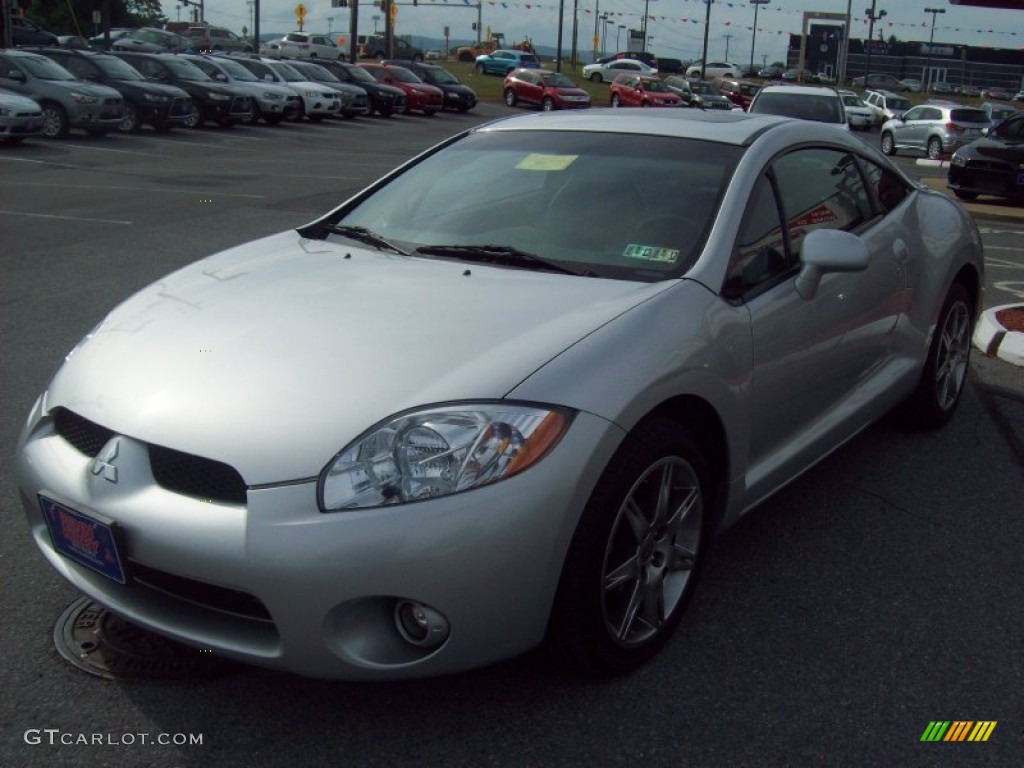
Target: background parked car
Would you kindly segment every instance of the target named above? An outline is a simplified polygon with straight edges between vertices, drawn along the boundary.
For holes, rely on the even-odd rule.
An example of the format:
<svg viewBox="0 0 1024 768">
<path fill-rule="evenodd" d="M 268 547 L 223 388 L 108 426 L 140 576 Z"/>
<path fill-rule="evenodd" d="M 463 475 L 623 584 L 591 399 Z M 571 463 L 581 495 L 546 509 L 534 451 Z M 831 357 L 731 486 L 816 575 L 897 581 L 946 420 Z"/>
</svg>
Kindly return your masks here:
<svg viewBox="0 0 1024 768">
<path fill-rule="evenodd" d="M 424 82 L 442 90 L 444 108 L 459 112 L 465 112 L 477 105 L 477 97 L 476 92 L 448 70 L 440 66 L 416 61 L 396 59 L 384 61 L 385 64 L 403 67 L 411 71 Z"/>
<path fill-rule="evenodd" d="M 406 94 L 406 101 L 405 112 L 419 111 L 428 116 L 432 116 L 443 108 L 443 94 L 441 90 L 424 82 L 412 72 L 404 67 L 371 63 L 362 63 L 358 66 L 365 68 L 378 81 L 401 89 Z"/>
<path fill-rule="evenodd" d="M 91 48 L 90 42 L 87 38 L 74 35 L 69 36 L 58 36 L 58 45 L 62 48 L 82 50 L 87 50 Z"/>
<path fill-rule="evenodd" d="M 731 101 L 735 105 L 745 109 L 747 108 L 760 88 L 761 84 L 746 80 L 735 78 L 721 78 L 715 83 L 720 93 Z"/>
<path fill-rule="evenodd" d="M 309 80 L 339 92 L 340 104 L 339 114 L 346 118 L 353 118 L 359 115 L 366 115 L 371 112 L 371 108 L 366 90 L 356 85 L 343 81 L 318 63 L 320 59 L 302 61 L 291 58 L 287 63 Z"/>
<path fill-rule="evenodd" d="M 113 42 L 123 37 L 125 37 L 136 31 L 134 28 L 112 28 L 109 32 L 109 44 L 105 34 L 96 35 L 89 38 L 89 47 L 95 50 L 109 50 L 112 46 Z"/>
<path fill-rule="evenodd" d="M 533 53 L 516 50 L 505 50 L 499 49 L 490 53 L 479 56 L 475 59 L 475 71 L 479 74 L 496 74 L 504 77 L 513 70 L 519 68 L 543 68 L 539 58 Z"/>
<path fill-rule="evenodd" d="M 688 78 L 672 75 L 664 79 L 667 86 L 682 99 L 684 105 L 695 108 L 721 110 L 732 110 L 735 105 L 719 91 L 713 83 L 692 78 Z"/>
<path fill-rule="evenodd" d="M 994 100 L 1007 101 L 1011 100 L 1011 94 L 1007 89 L 1000 87 L 990 87 L 982 89 L 980 94 L 982 98 L 989 100 Z"/>
<path fill-rule="evenodd" d="M 238 63 L 266 82 L 277 82 L 285 85 L 301 98 L 301 110 L 294 120 L 300 120 L 304 117 L 314 122 L 338 115 L 341 109 L 341 99 L 338 91 L 325 87 L 320 83 L 309 81 L 307 77 L 299 72 L 286 61 L 250 56 L 237 57 Z"/>
<path fill-rule="evenodd" d="M 656 77 L 651 77 L 632 74 L 619 74 L 610 86 L 610 102 L 612 107 L 682 107 L 683 102 L 679 95 L 675 93 L 661 80 Z"/>
<path fill-rule="evenodd" d="M 16 15 L 12 13 L 9 17 L 11 39 L 13 47 L 28 46 L 59 46 L 58 36 L 25 17 Z"/>
<path fill-rule="evenodd" d="M 339 60 L 324 60 L 319 63 L 342 81 L 358 86 L 366 91 L 370 104 L 371 110 L 383 117 L 388 117 L 397 112 L 404 112 L 407 101 L 404 91 L 399 88 L 382 83 L 377 80 L 365 69 L 357 65 L 343 62 Z"/>
<path fill-rule="evenodd" d="M 659 69 L 659 60 L 651 51 L 622 51 L 597 59 L 595 63 L 607 64 L 612 61 L 623 59 L 628 59 L 641 61 L 654 69 Z"/>
<path fill-rule="evenodd" d="M 855 77 L 852 81 L 853 86 L 857 88 L 865 88 L 873 90 L 886 90 L 892 92 L 904 92 L 905 88 L 898 79 L 889 74 L 883 73 L 872 73 L 868 75 L 866 83 L 864 76 Z"/>
<path fill-rule="evenodd" d="M 871 130 L 875 123 L 874 113 L 863 101 L 856 93 L 849 91 L 840 91 L 839 94 L 842 100 L 848 123 L 851 129 Z"/>
<path fill-rule="evenodd" d="M 774 66 L 768 66 L 763 68 L 758 71 L 757 76 L 766 79 L 780 79 L 784 71 L 784 67 Z"/>
<path fill-rule="evenodd" d="M 279 58 L 311 58 L 338 59 L 344 57 L 344 52 L 328 35 L 320 35 L 303 32 L 290 32 L 276 42 Z"/>
<path fill-rule="evenodd" d="M 261 80 L 234 59 L 224 56 L 196 55 L 188 55 L 187 59 L 193 63 L 215 81 L 228 84 L 248 94 L 253 103 L 253 109 L 245 123 L 251 125 L 262 119 L 267 125 L 275 125 L 286 119 L 297 119 L 301 111 L 301 99 L 288 86 L 278 83 Z"/>
<path fill-rule="evenodd" d="M 742 68 L 735 64 L 727 62 L 713 62 L 708 63 L 704 68 L 703 74 L 700 62 L 692 65 L 686 69 L 686 76 L 693 77 L 703 77 L 709 80 L 726 77 L 733 78 L 738 78 Z"/>
<path fill-rule="evenodd" d="M 42 110 L 39 104 L 32 99 L 4 89 L 0 89 L 0 142 L 11 144 L 17 143 L 27 138 L 43 135 L 44 122 Z"/>
<path fill-rule="evenodd" d="M 195 42 L 189 38 L 165 30 L 145 28 L 131 30 L 126 34 L 118 37 L 112 41 L 110 48 L 114 51 L 120 51 L 146 53 L 169 53 L 188 51 L 194 49 Z"/>
<path fill-rule="evenodd" d="M 360 35 L 357 39 L 357 47 L 358 55 L 362 58 L 384 59 L 389 55 L 385 37 L 381 35 Z M 424 52 L 403 38 L 395 36 L 393 40 L 393 47 L 392 54 L 394 58 L 407 59 L 417 61 L 422 61 L 424 57 Z"/>
<path fill-rule="evenodd" d="M 135 132 L 145 123 L 160 131 L 165 131 L 186 124 L 191 113 L 191 98 L 187 92 L 175 86 L 150 81 L 130 64 L 111 54 L 102 52 L 46 48 L 37 51 L 58 63 L 80 80 L 109 86 L 120 93 L 124 101 L 123 117 L 118 127 L 121 132 Z"/>
<path fill-rule="evenodd" d="M 1024 129 L 1024 112 L 1012 116 L 990 130 L 986 136 L 977 139 L 957 149 L 953 154 L 948 171 L 948 185 L 961 200 L 973 200 L 979 195 L 991 195 L 1024 202 Z"/>
<path fill-rule="evenodd" d="M 253 44 L 249 41 L 242 38 L 227 28 L 207 25 L 193 25 L 184 30 L 180 34 L 192 41 L 192 48 L 202 52 L 238 51 L 247 52 L 253 52 Z"/>
<path fill-rule="evenodd" d="M 986 114 L 992 123 L 996 124 L 1018 112 L 1018 110 L 1008 104 L 995 103 L 986 101 L 980 107 Z"/>
<path fill-rule="evenodd" d="M 862 94 L 862 100 L 874 114 L 875 124 L 880 126 L 892 118 L 900 116 L 912 106 L 904 96 L 888 91 L 880 91 L 867 91 Z"/>
<path fill-rule="evenodd" d="M 936 94 L 954 94 L 954 89 L 948 82 L 942 81 L 935 81 L 929 87 L 929 92 Z"/>
<path fill-rule="evenodd" d="M 509 107 L 520 103 L 536 105 L 545 110 L 590 108 L 591 98 L 588 92 L 578 86 L 566 74 L 534 69 L 516 69 L 507 75 L 503 87 L 504 100 Z"/>
<path fill-rule="evenodd" d="M 191 112 L 185 124 L 190 128 L 200 128 L 210 120 L 223 128 L 232 128 L 236 123 L 249 121 L 254 108 L 252 101 L 245 91 L 226 83 L 218 83 L 184 57 L 115 51 L 114 54 L 128 63 L 152 81 L 176 86 L 187 92 L 191 98 Z"/>
<path fill-rule="evenodd" d="M 899 81 L 900 86 L 904 88 L 905 92 L 919 93 L 922 89 L 922 84 L 920 80 L 912 78 L 905 78 Z"/>
<path fill-rule="evenodd" d="M 837 125 L 848 130 L 849 126 L 843 102 L 839 94 L 835 89 L 822 86 L 790 85 L 765 85 L 755 96 L 747 111 L 752 114 L 768 114 L 785 116 Z"/>
<path fill-rule="evenodd" d="M 642 61 L 633 59 L 615 59 L 602 63 L 598 62 L 584 66 L 582 72 L 584 78 L 594 82 L 611 82 L 620 74 L 633 74 L 651 76 L 657 75 L 658 71 Z"/>
<path fill-rule="evenodd" d="M 988 115 L 982 110 L 953 103 L 938 103 L 931 102 L 910 108 L 900 116 L 888 121 L 881 127 L 880 146 L 885 155 L 894 155 L 900 150 L 914 150 L 924 152 L 930 159 L 938 159 L 981 136 L 991 125 Z"/>
<path fill-rule="evenodd" d="M 14 49 L 0 50 L 0 87 L 35 100 L 42 109 L 44 121 L 44 135 L 48 138 L 59 138 L 67 135 L 71 128 L 80 128 L 92 135 L 102 135 L 117 128 L 123 117 L 123 99 L 117 91 L 104 85 L 83 82 L 52 60 L 40 54 Z"/>
</svg>

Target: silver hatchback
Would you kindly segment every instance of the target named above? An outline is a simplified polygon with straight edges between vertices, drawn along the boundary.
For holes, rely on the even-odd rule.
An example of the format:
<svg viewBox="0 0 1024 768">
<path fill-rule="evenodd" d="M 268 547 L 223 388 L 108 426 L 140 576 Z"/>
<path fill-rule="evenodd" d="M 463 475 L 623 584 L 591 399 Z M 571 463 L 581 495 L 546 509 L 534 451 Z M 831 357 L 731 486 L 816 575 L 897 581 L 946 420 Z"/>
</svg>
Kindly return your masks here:
<svg viewBox="0 0 1024 768">
<path fill-rule="evenodd" d="M 960 147 L 982 136 L 985 129 L 990 127 L 991 121 L 983 110 L 950 102 L 930 102 L 910 109 L 901 116 L 889 120 L 882 126 L 880 138 L 881 150 L 888 155 L 895 155 L 898 150 L 914 150 L 925 152 L 930 159 L 938 159 L 953 152 Z"/>
</svg>

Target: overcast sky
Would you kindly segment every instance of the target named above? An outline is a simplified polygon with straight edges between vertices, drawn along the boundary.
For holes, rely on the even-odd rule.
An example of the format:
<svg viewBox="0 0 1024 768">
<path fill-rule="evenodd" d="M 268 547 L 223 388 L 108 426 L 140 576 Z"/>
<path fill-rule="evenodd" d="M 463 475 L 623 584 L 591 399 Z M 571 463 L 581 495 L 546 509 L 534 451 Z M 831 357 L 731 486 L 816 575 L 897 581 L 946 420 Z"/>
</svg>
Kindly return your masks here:
<svg viewBox="0 0 1024 768">
<path fill-rule="evenodd" d="M 928 41 L 933 16 L 924 12 L 925 7 L 946 9 L 935 18 L 935 42 L 966 44 L 1015 49 L 1024 57 L 1024 11 L 978 9 L 952 5 L 946 0 L 876 0 L 876 15 L 884 9 L 888 14 L 875 24 L 875 37 L 880 27 L 885 37 Z M 685 59 L 699 58 L 704 32 L 705 0 L 647 0 L 649 49 L 663 56 Z M 482 28 L 503 32 L 510 43 L 529 36 L 536 44 L 555 45 L 558 29 L 559 0 L 482 0 Z M 625 49 L 627 30 L 641 28 L 645 0 L 565 0 L 563 50 L 569 49 L 572 31 L 573 2 L 578 4 L 580 51 L 591 51 L 597 15 L 609 14 L 604 42 L 603 50 Z M 772 0 L 758 9 L 755 61 L 783 59 L 789 33 L 800 33 L 804 11 L 845 14 L 849 0 Z M 477 19 L 476 0 L 421 0 L 415 8 L 410 0 L 399 0 L 396 33 L 442 38 L 445 25 L 450 26 L 452 41 L 475 38 L 471 25 Z M 754 8 L 747 0 L 713 0 L 708 45 L 710 60 L 728 58 L 740 64 L 750 61 Z M 331 7 L 331 0 L 301 0 L 307 9 L 305 30 L 343 35 L 349 28 L 349 10 Z M 243 27 L 251 27 L 252 0 L 205 0 L 205 18 L 209 23 L 224 26 L 240 33 Z M 293 11 L 298 0 L 261 0 L 261 33 L 297 30 Z M 865 37 L 868 29 L 866 11 L 872 0 L 853 0 L 851 7 L 853 37 Z M 360 5 L 360 33 L 371 33 L 384 25 L 378 9 L 365 0 Z M 188 18 L 181 4 L 162 0 L 165 14 L 172 20 Z"/>
</svg>

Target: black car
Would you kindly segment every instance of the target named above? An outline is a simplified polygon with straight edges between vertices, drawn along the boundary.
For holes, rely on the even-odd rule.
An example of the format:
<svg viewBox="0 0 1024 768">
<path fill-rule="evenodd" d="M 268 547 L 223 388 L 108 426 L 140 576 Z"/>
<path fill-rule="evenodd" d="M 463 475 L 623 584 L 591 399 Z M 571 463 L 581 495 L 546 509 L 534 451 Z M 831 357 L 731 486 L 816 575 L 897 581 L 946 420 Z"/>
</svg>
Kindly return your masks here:
<svg viewBox="0 0 1024 768">
<path fill-rule="evenodd" d="M 340 80 L 363 88 L 369 97 L 371 109 L 386 118 L 396 112 L 401 112 L 405 109 L 407 98 L 404 92 L 397 88 L 379 82 L 366 70 L 358 66 L 335 60 L 318 59 L 317 63 L 335 75 Z"/>
<path fill-rule="evenodd" d="M 186 124 L 191 114 L 191 97 L 182 89 L 174 86 L 151 82 L 130 64 L 110 54 L 76 49 L 39 48 L 33 50 L 48 57 L 65 68 L 80 80 L 99 83 L 115 89 L 121 94 L 124 101 L 123 119 L 118 128 L 123 132 L 137 132 L 144 122 L 161 131 Z"/>
<path fill-rule="evenodd" d="M 892 92 L 904 92 L 908 90 L 897 78 L 892 75 L 883 73 L 872 73 L 867 76 L 865 85 L 865 76 L 855 77 L 852 82 L 854 87 L 872 90 L 886 90 Z"/>
<path fill-rule="evenodd" d="M 384 64 L 400 66 L 410 70 L 425 82 L 438 88 L 443 92 L 443 108 L 462 112 L 466 112 L 477 104 L 477 96 L 474 90 L 460 81 L 454 74 L 439 66 L 416 61 L 395 59 L 384 61 Z"/>
<path fill-rule="evenodd" d="M 10 25 L 11 43 L 14 47 L 29 46 L 59 46 L 58 37 L 27 18 L 11 14 L 9 18 Z M 2 17 L 0 17 L 0 23 L 2 23 Z"/>
<path fill-rule="evenodd" d="M 207 120 L 215 122 L 222 127 L 232 127 L 235 123 L 249 121 L 254 107 L 251 98 L 242 91 L 230 85 L 218 83 L 189 61 L 174 55 L 157 55 L 115 51 L 113 55 L 125 61 L 138 70 L 149 80 L 179 87 L 191 96 L 191 113 L 185 124 L 192 128 L 201 127 Z"/>
<path fill-rule="evenodd" d="M 948 172 L 948 186 L 961 200 L 973 200 L 980 195 L 991 195 L 1024 202 L 1024 112 L 1008 118 L 990 130 L 987 135 L 956 150 L 951 160 Z"/>
<path fill-rule="evenodd" d="M 683 100 L 685 106 L 707 110 L 729 110 L 733 109 L 733 104 L 713 83 L 695 78 L 672 75 L 664 79 L 666 86 Z"/>
</svg>

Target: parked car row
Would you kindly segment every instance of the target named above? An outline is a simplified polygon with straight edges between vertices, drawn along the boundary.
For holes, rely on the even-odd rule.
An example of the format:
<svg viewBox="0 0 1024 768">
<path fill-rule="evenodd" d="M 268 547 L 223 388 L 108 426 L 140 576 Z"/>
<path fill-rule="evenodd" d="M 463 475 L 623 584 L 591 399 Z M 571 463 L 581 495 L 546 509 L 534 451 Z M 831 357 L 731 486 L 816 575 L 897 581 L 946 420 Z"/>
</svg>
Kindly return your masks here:
<svg viewBox="0 0 1024 768">
<path fill-rule="evenodd" d="M 113 50 L 108 53 L 82 49 L 42 47 L 0 50 L 0 93 L 4 98 L 0 111 L 0 139 L 8 143 L 36 135 L 59 139 L 77 127 L 97 136 L 115 130 L 132 133 L 147 124 L 162 132 L 177 126 L 197 128 L 211 122 L 226 128 L 238 123 L 275 125 L 283 120 L 318 120 L 338 116 L 348 118 L 375 113 L 386 117 L 398 112 L 418 111 L 431 116 L 444 109 L 464 112 L 476 105 L 476 93 L 440 66 L 400 60 L 353 65 L 342 61 L 292 58 L 287 61 L 243 53 L 197 54 L 154 54 Z"/>
</svg>

